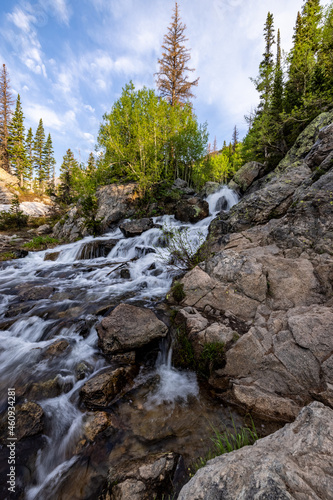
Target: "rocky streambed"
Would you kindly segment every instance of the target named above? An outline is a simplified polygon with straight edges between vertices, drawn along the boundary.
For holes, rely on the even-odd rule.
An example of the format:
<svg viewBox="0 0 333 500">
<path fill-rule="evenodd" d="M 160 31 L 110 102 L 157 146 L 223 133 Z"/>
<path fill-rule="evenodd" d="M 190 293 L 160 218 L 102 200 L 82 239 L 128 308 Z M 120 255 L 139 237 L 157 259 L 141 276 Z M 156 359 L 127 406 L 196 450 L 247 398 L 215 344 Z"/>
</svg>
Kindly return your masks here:
<svg viewBox="0 0 333 500">
<path fill-rule="evenodd" d="M 2 423 L 1 471 L 8 471 L 7 424 L 7 387 L 15 388 L 16 400 L 17 499 L 161 499 L 173 494 L 180 499 L 209 500 L 224 498 L 333 499 L 333 390 L 333 112 L 321 114 L 299 137 L 295 145 L 274 171 L 267 173 L 266 166 L 251 162 L 238 171 L 230 186 L 244 196 L 239 203 L 229 198 L 230 191 L 218 192 L 207 198 L 211 212 L 222 209 L 216 218 L 207 217 L 207 206 L 189 191 L 178 205 L 177 217 L 191 222 L 178 222 L 171 215 L 124 224 L 97 239 L 89 238 L 1 265 L 0 285 L 2 296 L 0 308 Z M 246 411 L 259 420 L 257 429 L 262 436 L 281 428 L 253 445 L 209 461 L 184 487 L 190 462 L 208 451 L 212 426 L 241 424 Z M 190 242 L 198 246 L 203 236 L 209 235 L 205 259 L 192 270 L 178 275 L 177 294 L 169 291 L 179 269 L 166 266 L 167 253 L 161 226 L 186 230 Z M 134 187 L 110 187 L 99 190 L 99 214 L 106 226 L 119 220 L 119 195 L 131 196 Z M 208 379 L 203 385 L 193 371 L 172 367 L 172 357 L 179 367 L 190 358 L 192 367 L 202 373 L 207 347 L 223 345 L 223 357 L 209 360 Z M 56 229 L 57 235 L 74 240 L 85 232 L 74 208 Z M 5 484 L 1 493 L 4 498 L 10 498 Z M 170 339 L 175 338 L 173 357 Z"/>
</svg>

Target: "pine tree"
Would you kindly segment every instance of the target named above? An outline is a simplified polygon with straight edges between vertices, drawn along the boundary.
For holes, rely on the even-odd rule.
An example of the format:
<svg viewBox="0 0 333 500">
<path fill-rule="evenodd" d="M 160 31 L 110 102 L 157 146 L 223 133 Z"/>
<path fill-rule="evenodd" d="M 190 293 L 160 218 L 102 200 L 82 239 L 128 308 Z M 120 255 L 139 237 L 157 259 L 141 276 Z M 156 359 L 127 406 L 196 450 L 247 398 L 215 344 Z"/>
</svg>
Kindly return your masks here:
<svg viewBox="0 0 333 500">
<path fill-rule="evenodd" d="M 274 73 L 274 80 L 272 96 L 272 101 L 271 108 L 273 113 L 276 114 L 283 112 L 283 74 L 281 62 L 281 45 L 280 30 L 278 30 L 277 35 L 277 51 L 275 68 Z"/>
<path fill-rule="evenodd" d="M 275 42 L 274 37 L 274 21 L 272 13 L 268 12 L 264 29 L 265 47 L 265 51 L 263 54 L 264 58 L 259 66 L 259 76 L 254 81 L 256 88 L 260 95 L 260 102 L 258 112 L 267 111 L 269 106 L 272 92 L 274 73 L 274 57 L 272 51 L 272 47 Z"/>
<path fill-rule="evenodd" d="M 44 154 L 45 142 L 45 133 L 42 119 L 40 119 L 39 124 L 36 131 L 35 137 L 33 143 L 33 164 L 35 169 L 36 175 L 37 180 L 39 184 L 39 187 L 43 189 L 43 182 L 46 178 L 45 167 L 45 158 Z"/>
<path fill-rule="evenodd" d="M 11 107 L 14 103 L 12 95 L 10 89 L 10 80 L 4 63 L 2 71 L 0 78 L 0 154 L 1 166 L 8 172 L 10 172 L 10 167 L 8 149 L 9 125 L 12 113 Z"/>
<path fill-rule="evenodd" d="M 27 135 L 25 141 L 26 160 L 27 164 L 26 171 L 26 177 L 27 179 L 30 183 L 30 188 L 32 183 L 33 177 L 33 135 L 32 128 L 30 127 L 27 133 Z"/>
<path fill-rule="evenodd" d="M 24 140 L 24 134 L 25 130 L 23 120 L 24 122 L 24 117 L 21 105 L 20 96 L 18 93 L 15 111 L 9 126 L 8 148 L 8 153 L 11 166 L 12 169 L 20 180 L 20 187 L 23 187 L 25 176 L 26 178 L 27 162 Z"/>
<path fill-rule="evenodd" d="M 188 101 L 193 98 L 192 87 L 197 86 L 199 78 L 193 81 L 189 81 L 188 72 L 196 71 L 186 66 L 190 59 L 190 50 L 186 48 L 184 44 L 188 41 L 184 34 L 186 27 L 181 21 L 179 15 L 177 2 L 176 2 L 171 24 L 168 28 L 168 32 L 164 37 L 162 48 L 163 49 L 162 56 L 158 61 L 160 68 L 157 74 L 157 79 L 156 83 L 161 96 L 166 98 L 169 103 L 173 106 L 178 103 L 183 103 Z"/>
<path fill-rule="evenodd" d="M 320 22 L 322 15 L 320 0 L 306 0 L 301 13 L 298 12 L 293 38 L 294 42 L 292 49 L 289 55 L 289 62 L 288 81 L 286 85 L 286 97 L 285 106 L 287 112 L 291 112 L 293 108 L 301 106 L 308 93 L 311 91 L 311 82 L 316 64 L 316 54 L 318 49 L 321 33 Z"/>
<path fill-rule="evenodd" d="M 55 171 L 56 159 L 55 161 L 51 136 L 49 133 L 44 147 L 43 153 L 44 169 L 45 180 L 49 183 L 49 191 L 54 192 L 55 184 Z"/>
<path fill-rule="evenodd" d="M 232 136 L 232 149 L 233 153 L 235 153 L 237 145 L 239 142 L 239 133 L 237 129 L 236 125 L 235 125 Z"/>
<path fill-rule="evenodd" d="M 58 194 L 60 201 L 68 205 L 73 201 L 74 195 L 74 179 L 75 171 L 80 168 L 77 160 L 75 160 L 73 152 L 69 148 L 63 158 L 63 162 L 60 168 L 60 183 L 59 187 Z"/>
</svg>

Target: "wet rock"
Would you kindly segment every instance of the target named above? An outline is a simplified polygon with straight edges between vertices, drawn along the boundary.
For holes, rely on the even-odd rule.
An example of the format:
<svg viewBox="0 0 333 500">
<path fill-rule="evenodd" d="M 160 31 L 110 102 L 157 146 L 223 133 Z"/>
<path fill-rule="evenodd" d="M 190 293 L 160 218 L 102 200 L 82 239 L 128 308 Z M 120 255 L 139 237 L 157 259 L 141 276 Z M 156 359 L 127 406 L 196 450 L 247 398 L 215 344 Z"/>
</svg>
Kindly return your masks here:
<svg viewBox="0 0 333 500">
<path fill-rule="evenodd" d="M 38 286 L 24 285 L 21 289 L 18 295 L 21 301 L 34 301 L 49 298 L 55 290 L 54 287 L 48 286 Z"/>
<path fill-rule="evenodd" d="M 135 374 L 135 371 L 133 367 L 120 367 L 115 369 L 111 368 L 104 372 L 93 377 L 84 384 L 80 391 L 80 395 L 86 407 L 89 408 L 107 407 L 111 402 L 125 387 L 133 378 Z"/>
<path fill-rule="evenodd" d="M 16 406 L 16 421 L 15 436 L 18 441 L 22 439 L 30 436 L 34 436 L 42 432 L 44 428 L 44 413 L 42 407 L 36 403 L 32 402 L 27 402 Z"/>
<path fill-rule="evenodd" d="M 172 486 L 176 486 L 180 469 L 183 464 L 182 459 L 178 454 L 172 452 L 170 453 L 161 453 L 149 455 L 141 459 L 128 461 L 115 470 L 111 468 L 108 473 L 109 484 L 116 482 L 115 486 L 109 486 L 108 490 L 111 500 L 124 500 L 129 498 L 139 500 L 150 500 L 154 498 L 159 498 L 175 492 Z"/>
<path fill-rule="evenodd" d="M 87 422 L 85 423 L 83 432 L 85 436 L 89 441 L 93 442 L 98 435 L 99 434 L 112 425 L 111 415 L 107 413 L 102 411 L 95 412 L 89 417 Z"/>
<path fill-rule="evenodd" d="M 131 275 L 130 277 L 130 272 L 128 268 L 122 268 L 120 272 L 120 276 L 122 279 L 126 279 L 126 280 L 130 279 Z"/>
<path fill-rule="evenodd" d="M 100 257 L 106 257 L 114 247 L 115 247 L 119 240 L 115 239 L 110 239 L 108 240 L 94 240 L 90 242 L 83 245 L 75 259 L 80 260 L 92 259 Z"/>
<path fill-rule="evenodd" d="M 92 367 L 88 364 L 83 361 L 79 363 L 78 363 L 75 368 L 75 372 L 77 380 L 82 380 L 92 372 Z"/>
<path fill-rule="evenodd" d="M 273 434 L 257 441 L 254 445 L 221 456 L 209 461 L 207 465 L 199 470 L 189 482 L 182 489 L 177 500 L 200 500 L 218 498 L 260 498 L 288 500 L 294 498 L 309 498 L 313 499 L 332 498 L 333 485 L 332 472 L 333 450 L 331 445 L 333 438 L 333 411 L 317 401 L 304 408 L 293 423 L 287 425 Z"/>
<path fill-rule="evenodd" d="M 17 250 L 13 250 L 12 252 L 17 259 L 26 257 L 27 256 L 29 252 L 23 249 L 15 249 Z"/>
<path fill-rule="evenodd" d="M 203 198 L 208 196 L 218 191 L 221 186 L 220 184 L 216 182 L 215 182 L 210 181 L 206 182 L 200 193 L 200 197 Z"/>
<path fill-rule="evenodd" d="M 60 383 L 58 377 L 53 378 L 53 379 L 42 382 L 37 382 L 23 389 L 25 396 L 33 400 L 38 400 L 36 401 L 52 398 L 59 396 L 62 392 L 62 388 Z"/>
<path fill-rule="evenodd" d="M 236 173 L 233 178 L 233 180 L 237 185 L 240 189 L 243 194 L 259 176 L 260 178 L 264 173 L 265 169 L 264 165 L 255 161 L 250 161 L 252 162 L 247 163 L 240 168 Z"/>
<path fill-rule="evenodd" d="M 51 358 L 56 357 L 61 355 L 66 351 L 69 346 L 69 342 L 64 339 L 57 341 L 52 344 L 45 350 L 44 355 L 46 357 Z"/>
<path fill-rule="evenodd" d="M 167 332 L 167 328 L 165 324 L 159 320 L 151 310 L 138 307 L 127 304 L 120 304 L 106 317 L 96 327 L 99 339 L 99 346 L 105 354 L 111 354 L 124 352 L 139 348 L 147 344 L 156 339 L 165 337 Z"/>
<path fill-rule="evenodd" d="M 193 197 L 186 200 L 182 200 L 176 204 L 176 209 L 175 218 L 180 221 L 187 222 L 195 223 L 209 216 L 209 207 L 207 202 L 203 200 L 198 197 Z"/>
<path fill-rule="evenodd" d="M 128 222 L 120 224 L 119 227 L 122 232 L 126 238 L 131 237 L 138 236 L 142 234 L 144 232 L 155 227 L 160 227 L 159 225 L 155 225 L 152 219 L 148 218 L 142 218 L 144 219 L 135 220 Z"/>
<path fill-rule="evenodd" d="M 44 257 L 44 261 L 56 261 L 58 258 L 60 254 L 60 252 L 58 251 L 54 252 L 47 252 Z"/>
</svg>

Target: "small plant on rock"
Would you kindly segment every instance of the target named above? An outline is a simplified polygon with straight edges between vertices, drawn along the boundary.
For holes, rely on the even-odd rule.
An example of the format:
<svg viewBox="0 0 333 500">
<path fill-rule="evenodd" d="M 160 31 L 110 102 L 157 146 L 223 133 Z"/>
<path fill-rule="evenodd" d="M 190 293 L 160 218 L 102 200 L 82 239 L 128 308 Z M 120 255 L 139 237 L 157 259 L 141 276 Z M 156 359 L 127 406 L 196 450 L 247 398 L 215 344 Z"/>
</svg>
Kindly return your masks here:
<svg viewBox="0 0 333 500">
<path fill-rule="evenodd" d="M 31 241 L 24 244 L 23 247 L 29 250 L 35 251 L 42 250 L 56 246 L 59 242 L 59 240 L 55 238 L 53 238 L 49 236 L 38 236 L 34 238 Z"/>
</svg>

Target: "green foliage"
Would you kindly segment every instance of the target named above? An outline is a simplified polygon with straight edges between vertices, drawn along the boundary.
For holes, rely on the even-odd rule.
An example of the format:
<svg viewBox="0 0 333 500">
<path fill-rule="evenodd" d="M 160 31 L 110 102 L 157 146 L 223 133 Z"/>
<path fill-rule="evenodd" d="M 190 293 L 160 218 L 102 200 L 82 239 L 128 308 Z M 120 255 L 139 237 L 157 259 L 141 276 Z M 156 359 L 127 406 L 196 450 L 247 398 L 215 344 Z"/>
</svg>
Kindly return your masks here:
<svg viewBox="0 0 333 500">
<path fill-rule="evenodd" d="M 17 255 L 13 252 L 6 252 L 1 254 L 0 255 L 0 262 L 16 259 L 17 257 Z"/>
<path fill-rule="evenodd" d="M 20 205 L 19 200 L 17 195 L 14 195 L 11 205 L 10 212 L 0 211 L 0 229 L 18 228 L 19 229 L 23 227 L 27 226 L 28 222 L 29 216 L 24 214 L 20 209 Z"/>
<path fill-rule="evenodd" d="M 173 266 L 183 270 L 191 269 L 204 259 L 206 255 L 204 251 L 207 248 L 203 246 L 206 237 L 200 232 L 194 242 L 191 238 L 191 230 L 187 227 L 169 227 L 165 225 L 162 230 L 163 231 L 164 245 L 167 250 L 167 255 L 165 252 L 157 251 L 157 257 L 165 261 L 167 265 Z M 197 249 L 202 247 L 202 251 Z"/>
<path fill-rule="evenodd" d="M 237 450 L 245 446 L 251 445 L 260 438 L 259 437 L 252 419 L 251 417 L 251 427 L 244 426 L 237 428 L 233 419 L 232 420 L 232 430 L 228 429 L 225 425 L 222 429 L 218 429 L 211 425 L 213 432 L 211 439 L 214 445 L 204 457 L 200 457 L 192 463 L 190 469 L 189 467 L 190 477 L 191 477 L 201 468 L 205 466 L 209 460 L 217 456 Z"/>
<path fill-rule="evenodd" d="M 210 343 L 206 343 L 204 346 L 198 361 L 198 370 L 204 377 L 209 377 L 214 370 L 221 366 L 224 360 L 225 350 L 225 346 L 223 342 L 212 342 Z"/>
<path fill-rule="evenodd" d="M 282 66 L 280 33 L 278 30 L 276 61 L 274 66 L 270 57 L 269 70 L 269 81 L 264 79 L 261 73 L 263 67 L 261 62 L 259 70 L 259 80 L 255 80 L 256 87 L 260 94 L 261 100 L 259 107 L 251 116 L 247 117 L 250 126 L 249 131 L 244 141 L 244 161 L 255 160 L 265 163 L 272 170 L 284 156 L 295 141 L 297 137 L 317 115 L 332 108 L 333 102 L 333 8 L 331 3 L 324 12 L 318 0 L 306 0 L 301 11 L 297 16 L 293 40 L 293 46 L 287 57 L 287 73 L 283 75 Z M 264 30 L 267 51 L 267 21 Z M 261 94 L 261 82 L 265 93 Z"/>
<path fill-rule="evenodd" d="M 59 244 L 59 240 L 55 238 L 53 238 L 49 236 L 36 236 L 38 237 L 34 237 L 31 241 L 24 244 L 23 247 L 29 250 L 34 251 L 43 250 L 49 248 L 51 248 Z"/>
<path fill-rule="evenodd" d="M 97 219 L 96 216 L 98 208 L 98 202 L 96 197 L 92 195 L 89 195 L 80 200 L 81 211 L 85 220 L 85 225 L 89 231 L 93 234 L 94 237 L 102 233 L 102 228 L 101 223 L 103 219 Z"/>
<path fill-rule="evenodd" d="M 24 125 L 23 123 L 24 117 L 21 105 L 20 96 L 18 94 L 15 111 L 12 118 L 9 129 L 8 148 L 8 152 L 11 166 L 17 176 L 20 180 L 20 186 L 23 187 L 23 181 L 27 173 L 27 160 L 24 139 L 25 141 L 24 132 Z"/>
<path fill-rule="evenodd" d="M 175 338 L 175 343 L 173 353 L 173 361 L 177 367 L 185 369 L 196 370 L 197 366 L 197 362 L 193 348 L 192 344 L 189 340 L 183 327 L 182 327 L 177 330 Z"/>
<path fill-rule="evenodd" d="M 186 296 L 186 295 L 184 291 L 184 285 L 181 283 L 177 281 L 175 281 L 171 289 L 171 293 L 176 302 L 180 303 Z"/>
<path fill-rule="evenodd" d="M 199 126 L 192 109 L 188 104 L 183 106 L 176 104 L 172 107 L 164 100 L 158 97 L 154 91 L 146 88 L 136 91 L 131 81 L 123 90 L 121 97 L 114 104 L 110 113 L 104 115 L 98 138 L 98 144 L 103 151 L 103 156 L 98 165 L 97 174 L 100 183 L 129 180 L 138 182 L 141 195 L 145 193 L 152 185 L 157 184 L 162 180 L 173 179 L 179 176 L 191 181 L 192 169 L 193 165 L 201 158 L 206 148 L 207 136 L 206 126 Z"/>
</svg>

